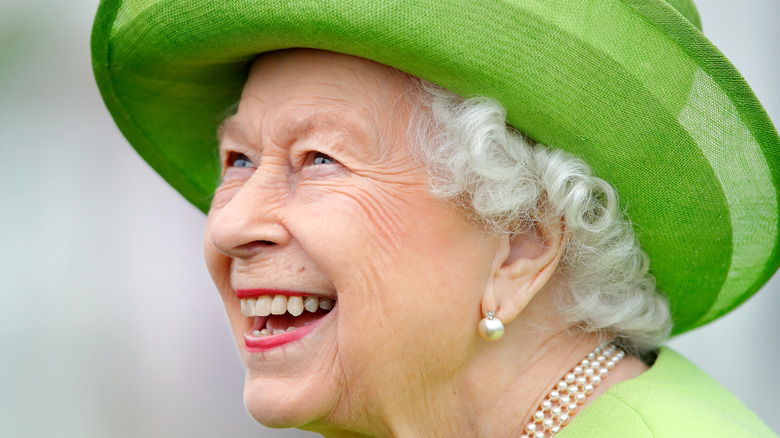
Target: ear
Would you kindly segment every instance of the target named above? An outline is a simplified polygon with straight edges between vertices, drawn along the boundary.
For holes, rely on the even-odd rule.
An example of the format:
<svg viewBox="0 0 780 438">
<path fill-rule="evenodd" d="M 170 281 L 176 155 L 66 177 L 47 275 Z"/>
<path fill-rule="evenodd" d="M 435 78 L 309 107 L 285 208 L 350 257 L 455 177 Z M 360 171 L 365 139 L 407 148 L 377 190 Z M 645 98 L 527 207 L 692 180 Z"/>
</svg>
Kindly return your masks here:
<svg viewBox="0 0 780 438">
<path fill-rule="evenodd" d="M 537 223 L 526 232 L 501 239 L 491 270 L 491 278 L 482 301 L 483 316 L 488 310 L 496 310 L 496 317 L 506 324 L 515 319 L 531 300 L 547 284 L 557 268 L 568 238 L 562 220 L 555 220 L 546 225 Z"/>
</svg>

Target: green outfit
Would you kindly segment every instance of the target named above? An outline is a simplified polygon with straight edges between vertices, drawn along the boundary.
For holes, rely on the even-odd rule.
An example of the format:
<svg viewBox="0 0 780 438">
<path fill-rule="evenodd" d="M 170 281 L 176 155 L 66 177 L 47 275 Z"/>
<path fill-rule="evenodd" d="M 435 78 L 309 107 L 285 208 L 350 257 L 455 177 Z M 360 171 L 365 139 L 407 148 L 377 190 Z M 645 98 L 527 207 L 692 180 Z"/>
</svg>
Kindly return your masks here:
<svg viewBox="0 0 780 438">
<path fill-rule="evenodd" d="M 716 381 L 686 359 L 668 348 L 662 348 L 654 365 L 646 372 L 639 376 L 616 385 L 594 400 L 567 426 L 563 428 L 556 438 L 579 438 L 590 437 L 599 438 L 622 437 L 641 438 L 702 437 L 713 438 L 778 437 L 760 419 Z"/>
</svg>

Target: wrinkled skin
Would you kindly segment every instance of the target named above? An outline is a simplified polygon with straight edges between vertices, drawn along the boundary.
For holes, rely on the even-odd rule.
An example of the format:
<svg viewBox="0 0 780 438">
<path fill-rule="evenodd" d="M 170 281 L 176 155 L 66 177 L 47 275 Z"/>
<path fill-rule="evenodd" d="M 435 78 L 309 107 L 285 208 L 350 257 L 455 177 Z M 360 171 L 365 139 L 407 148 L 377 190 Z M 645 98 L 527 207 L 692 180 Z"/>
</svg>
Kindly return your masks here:
<svg viewBox="0 0 780 438">
<path fill-rule="evenodd" d="M 535 232 L 507 238 L 487 237 L 457 209 L 429 194 L 426 174 L 411 154 L 406 131 L 416 100 L 409 92 L 409 76 L 388 67 L 351 56 L 310 50 L 289 50 L 264 55 L 254 64 L 236 113 L 219 130 L 223 180 L 215 194 L 207 223 L 204 246 L 208 268 L 222 298 L 246 369 L 245 401 L 249 412 L 260 422 L 269 426 L 306 428 L 330 436 L 516 436 L 550 386 L 598 343 L 594 335 L 571 336 L 557 318 L 553 297 L 545 287 L 556 268 L 565 239 L 563 229 L 539 226 Z M 283 289 L 337 299 L 335 308 L 303 339 L 260 352 L 246 351 L 244 335 L 252 326 L 252 318 L 242 316 L 235 290 L 249 288 Z M 497 309 L 508 330 L 501 342 L 487 344 L 475 330 L 484 310 Z M 638 367 L 630 373 L 616 372 L 615 382 L 642 372 Z"/>
<path fill-rule="evenodd" d="M 254 66 L 236 115 L 224 126 L 220 140 L 225 179 L 216 192 L 208 219 L 205 248 L 209 269 L 221 293 L 247 372 L 245 396 L 249 412 L 262 423 L 279 426 L 299 426 L 314 422 L 346 424 L 368 433 L 383 430 L 385 425 L 365 423 L 358 418 L 377 411 L 393 416 L 399 402 L 424 410 L 416 393 L 458 373 L 473 346 L 481 298 L 497 245 L 446 204 L 433 199 L 428 190 L 426 174 L 412 158 L 405 139 L 412 102 L 405 95 L 408 77 L 390 68 L 361 59 L 319 52 L 299 51 L 265 55 Z M 319 328 L 299 342 L 258 355 L 245 352 L 243 335 L 252 323 L 240 314 L 234 288 L 267 287 L 304 291 L 337 298 L 337 306 Z M 244 154 L 252 163 L 242 163 L 229 162 L 237 153 Z M 316 165 L 317 153 L 326 154 L 332 161 Z"/>
</svg>

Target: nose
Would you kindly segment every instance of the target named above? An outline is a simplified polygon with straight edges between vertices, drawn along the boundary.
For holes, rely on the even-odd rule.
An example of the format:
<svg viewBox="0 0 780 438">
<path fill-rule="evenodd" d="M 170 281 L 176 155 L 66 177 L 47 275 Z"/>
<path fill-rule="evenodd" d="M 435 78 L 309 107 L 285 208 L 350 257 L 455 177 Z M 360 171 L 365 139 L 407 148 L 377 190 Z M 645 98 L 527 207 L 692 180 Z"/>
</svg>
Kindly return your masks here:
<svg viewBox="0 0 780 438">
<path fill-rule="evenodd" d="M 207 231 L 213 245 L 221 253 L 232 258 L 249 259 L 272 247 L 283 247 L 291 241 L 291 235 L 283 223 L 284 208 L 283 204 L 287 190 L 286 186 L 278 182 L 274 183 L 257 171 L 252 177 L 233 193 L 232 197 L 218 208 L 212 208 L 207 225 Z"/>
</svg>

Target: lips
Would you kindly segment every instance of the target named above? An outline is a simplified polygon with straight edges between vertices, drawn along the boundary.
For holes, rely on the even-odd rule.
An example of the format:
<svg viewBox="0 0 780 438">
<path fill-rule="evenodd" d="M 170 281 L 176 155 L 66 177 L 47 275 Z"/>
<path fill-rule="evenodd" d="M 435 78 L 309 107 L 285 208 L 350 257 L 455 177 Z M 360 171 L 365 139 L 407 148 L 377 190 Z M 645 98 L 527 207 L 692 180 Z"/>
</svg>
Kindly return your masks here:
<svg viewBox="0 0 780 438">
<path fill-rule="evenodd" d="M 244 336 L 246 350 L 252 352 L 263 351 L 299 340 L 314 330 L 317 325 L 331 310 L 335 304 L 335 300 L 329 298 L 311 295 L 300 292 L 265 289 L 240 289 L 235 291 L 240 300 L 240 306 L 242 315 L 253 319 L 251 328 Z"/>
</svg>

